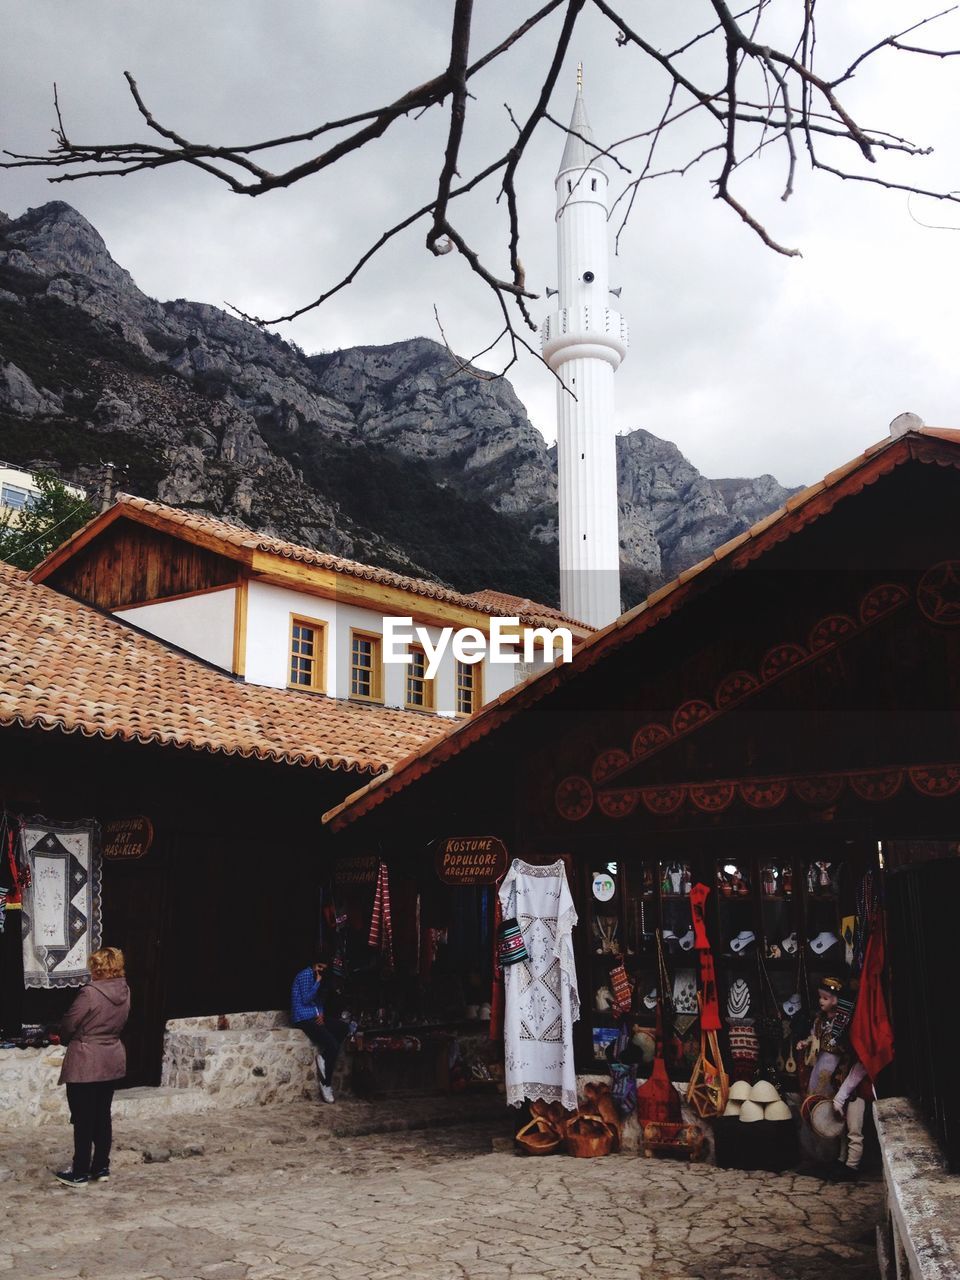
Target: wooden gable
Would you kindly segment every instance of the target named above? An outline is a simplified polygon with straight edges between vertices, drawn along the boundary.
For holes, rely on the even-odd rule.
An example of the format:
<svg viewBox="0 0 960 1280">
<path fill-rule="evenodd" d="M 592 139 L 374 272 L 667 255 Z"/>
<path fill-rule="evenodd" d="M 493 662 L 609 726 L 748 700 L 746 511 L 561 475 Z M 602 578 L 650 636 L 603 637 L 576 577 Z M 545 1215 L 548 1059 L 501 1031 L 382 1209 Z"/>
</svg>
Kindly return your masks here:
<svg viewBox="0 0 960 1280">
<path fill-rule="evenodd" d="M 47 585 L 85 602 L 107 610 L 115 610 L 137 604 L 200 592 L 235 583 L 240 578 L 240 567 L 234 560 L 192 543 L 125 518 L 115 520 L 55 569 L 46 580 Z"/>
</svg>

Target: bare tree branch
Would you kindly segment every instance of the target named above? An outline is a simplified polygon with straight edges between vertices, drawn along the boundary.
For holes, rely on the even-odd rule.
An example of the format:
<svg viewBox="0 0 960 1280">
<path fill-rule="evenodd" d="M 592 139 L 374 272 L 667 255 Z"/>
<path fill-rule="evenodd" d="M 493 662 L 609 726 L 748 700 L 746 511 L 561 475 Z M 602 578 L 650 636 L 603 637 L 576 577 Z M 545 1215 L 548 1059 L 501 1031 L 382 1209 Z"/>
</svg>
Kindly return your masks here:
<svg viewBox="0 0 960 1280">
<path fill-rule="evenodd" d="M 888 36 L 877 42 L 858 56 L 841 75 L 831 82 L 833 88 L 837 87 L 852 77 L 859 66 L 874 54 L 885 47 L 911 53 L 932 56 L 940 58 L 957 56 L 959 50 L 934 50 L 904 45 L 900 42 L 903 37 L 957 10 L 960 6 L 954 5 L 938 13 L 926 17 L 909 27 L 893 35 Z"/>
<path fill-rule="evenodd" d="M 361 254 L 351 269 L 312 301 L 270 321 L 237 313 L 260 324 L 275 324 L 301 317 L 347 287 L 386 244 L 424 219 L 426 248 L 435 255 L 456 253 L 494 295 L 502 324 L 489 350 L 505 339 L 510 345 L 509 369 L 524 349 L 536 354 L 520 329 L 536 330 L 520 250 L 522 228 L 517 186 L 525 155 L 541 121 L 570 134 L 552 107 L 564 62 L 583 14 L 589 12 L 612 27 L 617 45 L 663 82 L 659 108 L 631 122 L 628 135 L 603 145 L 584 138 L 625 177 L 609 213 L 617 216 L 617 246 L 635 207 L 643 184 L 671 176 L 686 176 L 709 161 L 713 192 L 769 249 L 795 257 L 734 189 L 744 165 L 777 155 L 784 163 L 781 198 L 787 201 L 807 171 L 956 204 L 960 194 L 888 178 L 881 161 L 896 153 L 922 160 L 931 150 L 889 129 L 869 126 L 845 99 L 844 88 L 869 60 L 884 50 L 899 57 L 947 60 L 959 55 L 960 49 L 928 47 L 915 43 L 916 33 L 960 10 L 954 4 L 873 41 L 850 61 L 824 75 L 815 0 L 795 6 L 786 38 L 782 13 L 768 0 L 747 0 L 736 13 L 729 0 L 692 0 L 668 8 L 678 28 L 665 53 L 620 0 L 548 0 L 471 63 L 475 0 L 454 0 L 446 66 L 389 103 L 280 136 L 230 145 L 195 141 L 154 115 L 131 72 L 125 72 L 127 87 L 148 135 L 141 141 L 74 143 L 69 136 L 55 85 L 53 145 L 41 155 L 4 151 L 0 167 L 43 167 L 55 184 L 96 176 L 128 176 L 181 163 L 204 173 L 237 194 L 255 197 L 320 175 L 384 137 L 404 117 L 414 123 L 432 108 L 449 104 L 446 141 L 436 169 L 435 194 L 428 203 L 404 213 Z M 534 102 L 525 115 L 507 109 L 509 134 L 497 158 L 467 170 L 468 130 L 475 126 L 474 81 L 488 67 L 513 55 L 521 43 L 526 51 L 523 78 Z M 494 176 L 500 183 L 494 200 L 502 207 L 503 237 L 499 250 L 478 252 L 475 239 L 476 211 L 464 198 Z M 270 154 L 297 147 L 292 165 L 274 172 L 266 166 Z M 768 35 L 776 24 L 780 48 Z M 556 13 L 560 27 L 545 24 Z"/>
</svg>

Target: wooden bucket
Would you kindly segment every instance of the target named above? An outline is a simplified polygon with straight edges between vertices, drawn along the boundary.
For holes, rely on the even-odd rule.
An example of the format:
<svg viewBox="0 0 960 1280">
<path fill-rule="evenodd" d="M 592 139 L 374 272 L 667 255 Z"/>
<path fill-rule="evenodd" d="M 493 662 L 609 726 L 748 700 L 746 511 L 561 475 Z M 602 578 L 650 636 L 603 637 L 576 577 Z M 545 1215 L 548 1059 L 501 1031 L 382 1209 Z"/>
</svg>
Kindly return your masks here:
<svg viewBox="0 0 960 1280">
<path fill-rule="evenodd" d="M 590 1114 L 578 1113 L 567 1125 L 565 1144 L 568 1154 L 580 1158 L 592 1158 L 609 1155 L 614 1148 L 616 1135 L 610 1125 L 598 1114 Z"/>
</svg>

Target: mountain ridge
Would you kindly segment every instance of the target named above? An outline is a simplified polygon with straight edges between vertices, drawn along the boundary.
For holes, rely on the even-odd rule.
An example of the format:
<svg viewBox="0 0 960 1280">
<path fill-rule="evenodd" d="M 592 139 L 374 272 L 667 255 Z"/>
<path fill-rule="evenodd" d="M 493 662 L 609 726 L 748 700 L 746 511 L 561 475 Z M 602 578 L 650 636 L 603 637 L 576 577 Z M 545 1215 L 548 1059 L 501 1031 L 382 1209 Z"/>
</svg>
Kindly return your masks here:
<svg viewBox="0 0 960 1280">
<path fill-rule="evenodd" d="M 124 468 L 118 481 L 133 493 L 226 517 L 267 533 L 471 591 L 490 588 L 553 605 L 558 595 L 556 455 L 535 429 L 508 380 L 471 377 L 445 348 L 427 338 L 306 355 L 294 344 L 208 304 L 179 299 L 161 303 L 140 292 L 130 274 L 113 260 L 100 234 L 73 207 L 56 200 L 13 219 L 0 214 L 0 455 L 33 469 L 46 465 L 96 490 L 105 457 Z M 702 476 L 672 443 L 641 428 L 617 437 L 618 485 L 626 604 L 630 604 L 778 506 L 791 494 L 771 476 L 714 481 Z"/>
</svg>

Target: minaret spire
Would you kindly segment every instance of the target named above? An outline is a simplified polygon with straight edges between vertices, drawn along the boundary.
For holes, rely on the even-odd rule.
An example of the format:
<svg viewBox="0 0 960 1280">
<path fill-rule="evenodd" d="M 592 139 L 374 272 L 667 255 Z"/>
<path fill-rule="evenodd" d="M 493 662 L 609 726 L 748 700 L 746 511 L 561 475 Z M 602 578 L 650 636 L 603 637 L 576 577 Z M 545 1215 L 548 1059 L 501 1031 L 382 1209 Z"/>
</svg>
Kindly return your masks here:
<svg viewBox="0 0 960 1280">
<path fill-rule="evenodd" d="M 582 89 L 582 64 L 578 64 L 576 97 L 557 178 L 558 310 L 547 318 L 542 329 L 543 356 L 563 384 L 558 387 L 558 476 L 561 604 L 564 614 L 601 628 L 620 614 L 618 507 L 613 375 L 627 352 L 627 323 L 609 305 L 607 206 L 608 176 L 588 120 Z"/>
</svg>

